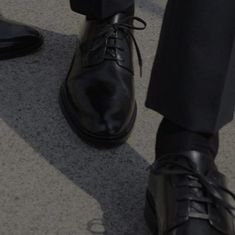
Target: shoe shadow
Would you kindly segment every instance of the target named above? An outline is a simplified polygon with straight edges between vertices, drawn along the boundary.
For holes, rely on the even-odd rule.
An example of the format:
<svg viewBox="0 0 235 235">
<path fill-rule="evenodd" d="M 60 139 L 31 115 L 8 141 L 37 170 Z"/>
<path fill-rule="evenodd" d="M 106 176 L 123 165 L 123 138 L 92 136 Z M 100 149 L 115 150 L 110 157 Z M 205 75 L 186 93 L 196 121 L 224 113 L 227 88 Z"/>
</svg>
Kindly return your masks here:
<svg viewBox="0 0 235 235">
<path fill-rule="evenodd" d="M 132 147 L 127 144 L 117 149 L 106 151 L 101 151 L 91 148 L 80 141 L 70 128 L 64 119 L 59 107 L 58 100 L 59 88 L 65 78 L 68 71 L 75 45 L 76 38 L 73 36 L 68 36 L 52 32 L 42 31 L 45 38 L 45 45 L 42 51 L 35 55 L 13 60 L 0 62 L 0 118 L 39 153 L 52 165 L 65 175 L 71 181 L 99 202 L 103 211 L 103 219 L 94 219 L 87 222 L 87 229 L 91 234 L 126 235 L 140 235 L 149 234 L 144 222 L 143 213 L 145 194 L 145 188 L 147 181 L 147 170 L 148 164 Z M 99 229 L 103 226 L 104 231 Z"/>
</svg>

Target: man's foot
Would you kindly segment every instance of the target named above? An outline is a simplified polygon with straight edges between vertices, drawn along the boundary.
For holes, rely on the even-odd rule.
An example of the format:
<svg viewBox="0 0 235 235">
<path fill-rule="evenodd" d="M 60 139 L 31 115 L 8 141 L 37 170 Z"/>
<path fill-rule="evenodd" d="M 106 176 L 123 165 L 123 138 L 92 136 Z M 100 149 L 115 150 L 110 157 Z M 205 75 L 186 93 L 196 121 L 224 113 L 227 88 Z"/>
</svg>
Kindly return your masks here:
<svg viewBox="0 0 235 235">
<path fill-rule="evenodd" d="M 2 60 L 9 59 L 26 55 L 31 53 L 35 51 L 40 48 L 43 42 L 42 36 L 37 31 L 30 27 L 14 22 L 7 20 L 2 17 L 0 17 L 0 60 Z"/>
<path fill-rule="evenodd" d="M 87 21 L 86 30 L 80 47 L 75 54 L 68 77 L 62 87 L 61 92 L 61 101 L 62 109 L 67 119 L 76 133 L 84 140 L 98 147 L 112 147 L 124 143 L 127 139 L 133 127 L 136 117 L 137 109 L 134 94 L 133 63 L 132 58 L 132 44 L 133 40 L 138 53 L 140 63 L 141 65 L 141 59 L 138 47 L 133 35 L 133 29 L 144 29 L 146 25 L 144 21 L 133 16 L 133 12 L 129 13 L 120 13 L 102 21 Z M 143 27 L 133 27 L 133 19 L 143 24 Z"/>
<path fill-rule="evenodd" d="M 151 170 L 147 194 L 145 213 L 147 223 L 154 235 L 221 235 L 225 234 L 230 235 L 235 235 L 234 224 L 234 208 L 229 204 L 228 199 L 229 194 L 235 200 L 235 195 L 225 187 L 225 178 L 217 169 L 215 165 L 213 156 L 207 155 L 194 150 L 176 154 L 168 154 L 157 159 L 151 168 Z"/>
</svg>

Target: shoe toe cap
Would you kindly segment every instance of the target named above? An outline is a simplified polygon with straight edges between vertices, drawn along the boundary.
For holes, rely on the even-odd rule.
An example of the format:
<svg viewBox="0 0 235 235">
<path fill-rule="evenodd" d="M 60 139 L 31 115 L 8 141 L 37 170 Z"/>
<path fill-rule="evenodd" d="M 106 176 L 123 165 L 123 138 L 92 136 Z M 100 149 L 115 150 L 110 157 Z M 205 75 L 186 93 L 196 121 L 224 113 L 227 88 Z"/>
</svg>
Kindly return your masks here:
<svg viewBox="0 0 235 235">
<path fill-rule="evenodd" d="M 29 26 L 22 25 L 14 22 L 8 21 L 5 22 L 0 24 L 0 34 L 1 32 L 0 40 L 1 38 L 0 44 L 0 48 L 2 52 L 6 52 L 8 51 L 10 52 L 19 50 L 23 50 L 28 51 L 30 48 L 35 49 L 41 46 L 43 42 L 43 38 L 41 34 L 35 29 Z"/>
</svg>

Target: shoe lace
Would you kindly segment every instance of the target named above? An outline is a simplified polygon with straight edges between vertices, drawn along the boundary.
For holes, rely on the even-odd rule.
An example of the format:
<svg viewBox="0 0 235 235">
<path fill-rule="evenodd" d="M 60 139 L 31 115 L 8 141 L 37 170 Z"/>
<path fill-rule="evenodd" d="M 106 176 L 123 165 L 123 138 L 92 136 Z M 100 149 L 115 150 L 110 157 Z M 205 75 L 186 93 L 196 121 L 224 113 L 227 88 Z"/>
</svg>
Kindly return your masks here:
<svg viewBox="0 0 235 235">
<path fill-rule="evenodd" d="M 95 43 L 92 45 L 94 45 L 89 51 L 91 52 L 96 50 L 100 48 L 104 48 L 105 49 L 105 53 L 103 57 L 104 60 L 113 60 L 119 62 L 119 61 L 123 61 L 117 53 L 118 50 L 123 51 L 125 50 L 116 42 L 124 40 L 124 38 L 118 36 L 118 32 L 120 32 L 129 36 L 133 42 L 134 43 L 138 58 L 138 61 L 140 69 L 140 74 L 142 77 L 142 70 L 143 62 L 140 50 L 137 41 L 134 36 L 132 31 L 135 30 L 143 30 L 146 28 L 147 24 L 144 20 L 138 17 L 132 17 L 134 16 L 130 17 L 127 17 L 123 19 L 119 22 L 118 23 L 106 24 L 104 27 L 102 24 L 100 25 L 101 29 L 100 34 L 99 32 L 96 39 L 104 38 L 104 40 L 102 39 L 99 43 Z M 133 21 L 138 21 L 141 25 L 139 26 L 135 26 Z M 126 23 L 128 22 L 132 22 L 132 24 L 130 23 Z"/>
<path fill-rule="evenodd" d="M 183 163 L 182 161 L 178 161 L 179 158 L 174 158 L 167 160 L 165 158 L 172 154 L 168 155 L 158 159 L 155 164 L 151 167 L 155 174 L 172 175 L 183 176 L 187 177 L 190 181 L 190 187 L 194 189 L 201 190 L 204 196 L 200 195 L 199 197 L 195 190 L 194 192 L 195 194 L 190 196 L 186 195 L 181 196 L 180 200 L 187 200 L 191 202 L 213 204 L 217 206 L 219 205 L 225 208 L 234 219 L 235 217 L 235 207 L 224 199 L 221 193 L 225 193 L 231 196 L 231 197 L 235 202 L 235 194 L 225 187 L 215 182 L 215 178 L 209 177 L 212 173 L 214 169 L 210 169 L 206 174 L 199 172 L 190 160 L 183 155 L 180 158 L 184 157 L 187 164 Z M 192 216 L 201 218 L 208 219 L 208 215 L 201 213 L 192 213 Z M 190 203 L 190 204 L 192 208 L 192 203 Z"/>
</svg>

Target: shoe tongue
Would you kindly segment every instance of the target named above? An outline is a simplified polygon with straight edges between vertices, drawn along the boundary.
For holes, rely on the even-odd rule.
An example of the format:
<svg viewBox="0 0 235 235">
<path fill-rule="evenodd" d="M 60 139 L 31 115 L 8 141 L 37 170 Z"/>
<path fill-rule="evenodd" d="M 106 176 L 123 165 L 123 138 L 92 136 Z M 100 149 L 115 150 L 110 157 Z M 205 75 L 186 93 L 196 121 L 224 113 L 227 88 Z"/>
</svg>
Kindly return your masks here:
<svg viewBox="0 0 235 235">
<path fill-rule="evenodd" d="M 215 167 L 214 160 L 213 156 L 208 154 L 206 154 L 196 151 L 187 151 L 189 152 L 184 152 L 179 155 L 182 155 L 186 158 L 179 158 L 179 161 L 185 162 L 185 159 L 188 159 L 187 163 L 188 165 L 191 164 L 195 170 L 203 174 L 205 174 L 210 170 Z"/>
<path fill-rule="evenodd" d="M 118 13 L 110 17 L 105 19 L 105 20 L 102 21 L 109 24 L 111 24 L 119 23 L 128 17 L 128 15 L 124 13 Z"/>
</svg>

